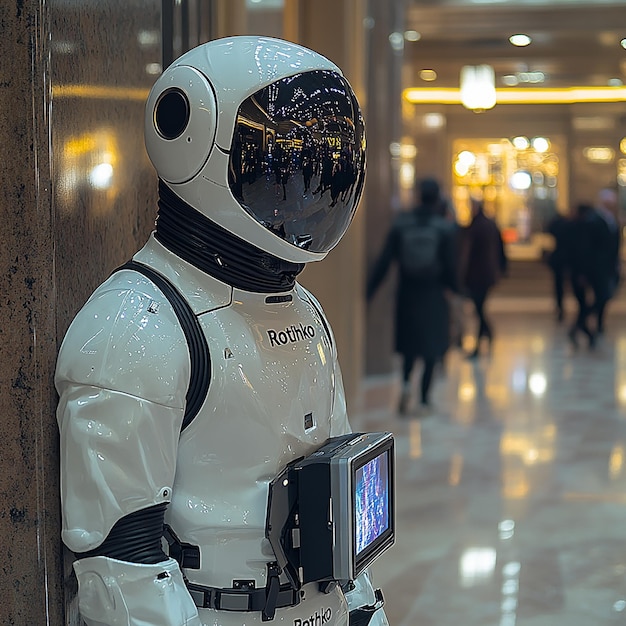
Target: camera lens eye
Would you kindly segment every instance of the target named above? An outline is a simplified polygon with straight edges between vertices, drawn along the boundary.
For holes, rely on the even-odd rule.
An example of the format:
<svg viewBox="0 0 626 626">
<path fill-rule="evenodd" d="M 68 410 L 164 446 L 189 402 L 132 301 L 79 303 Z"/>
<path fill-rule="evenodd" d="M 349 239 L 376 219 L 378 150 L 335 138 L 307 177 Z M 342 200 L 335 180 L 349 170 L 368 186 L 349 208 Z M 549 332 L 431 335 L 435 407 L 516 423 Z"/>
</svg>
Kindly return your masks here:
<svg viewBox="0 0 626 626">
<path fill-rule="evenodd" d="M 174 88 L 166 91 L 160 97 L 156 104 L 154 118 L 156 128 L 159 133 L 164 139 L 171 140 L 175 139 L 183 133 L 189 121 L 190 113 L 190 109 L 188 100 L 185 94 L 179 89 Z"/>
</svg>

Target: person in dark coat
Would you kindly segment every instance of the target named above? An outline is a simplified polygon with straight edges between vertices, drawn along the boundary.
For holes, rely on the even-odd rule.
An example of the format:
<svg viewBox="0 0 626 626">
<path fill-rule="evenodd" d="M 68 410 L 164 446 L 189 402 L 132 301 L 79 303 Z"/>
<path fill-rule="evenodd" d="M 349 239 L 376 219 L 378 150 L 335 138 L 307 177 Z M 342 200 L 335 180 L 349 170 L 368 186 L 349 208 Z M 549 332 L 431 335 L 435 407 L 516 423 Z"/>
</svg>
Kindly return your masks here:
<svg viewBox="0 0 626 626">
<path fill-rule="evenodd" d="M 618 197 L 615 190 L 608 188 L 601 190 L 598 196 L 597 211 L 604 223 L 607 244 L 600 253 L 599 264 L 594 286 L 594 293 L 595 297 L 594 308 L 597 324 L 597 332 L 601 335 L 604 331 L 604 316 L 607 304 L 613 298 L 620 280 L 621 250 L 621 229 L 618 218 Z"/>
<path fill-rule="evenodd" d="M 568 240 L 571 229 L 571 221 L 569 217 L 558 212 L 550 221 L 547 228 L 547 232 L 554 238 L 554 247 L 549 254 L 547 259 L 547 263 L 553 275 L 553 291 L 555 300 L 557 320 L 560 322 L 564 320 L 564 307 L 563 303 L 566 279 L 568 270 L 567 250 L 568 246 Z"/>
<path fill-rule="evenodd" d="M 455 233 L 450 223 L 439 214 L 440 201 L 440 188 L 436 180 L 426 179 L 419 184 L 420 205 L 412 211 L 400 214 L 392 225 L 381 253 L 372 268 L 367 285 L 367 299 L 371 299 L 393 263 L 397 263 L 399 271 L 395 302 L 395 351 L 403 357 L 402 369 L 403 387 L 399 409 L 401 415 L 407 412 L 410 399 L 410 377 L 417 358 L 423 359 L 424 365 L 420 385 L 420 401 L 423 408 L 429 406 L 429 395 L 433 374 L 437 361 L 443 358 L 449 346 L 449 307 L 446 290 L 451 289 L 456 291 L 456 277 L 457 257 Z M 416 278 L 408 273 L 401 262 L 402 234 L 415 222 L 432 226 L 439 232 L 438 259 L 439 269 L 435 278 Z"/>
<path fill-rule="evenodd" d="M 473 198 L 471 202 L 472 220 L 464 233 L 461 266 L 462 283 L 468 296 L 472 300 L 479 322 L 475 350 L 467 356 L 473 358 L 479 357 L 481 340 L 484 336 L 488 340 L 490 349 L 493 338 L 492 326 L 485 314 L 485 307 L 490 290 L 506 272 L 507 262 L 501 233 L 495 222 L 484 213 L 484 206 L 482 201 Z"/>
<path fill-rule="evenodd" d="M 589 327 L 588 319 L 599 299 L 603 297 L 604 281 L 606 270 L 606 252 L 610 245 L 610 235 L 605 221 L 598 211 L 590 204 L 582 203 L 576 207 L 575 217 L 573 221 L 568 253 L 568 261 L 571 271 L 572 290 L 577 301 L 578 307 L 578 313 L 575 321 L 568 333 L 569 338 L 574 348 L 578 348 L 578 336 L 581 332 L 587 337 L 589 347 L 594 348 L 596 341 L 596 330 Z"/>
</svg>

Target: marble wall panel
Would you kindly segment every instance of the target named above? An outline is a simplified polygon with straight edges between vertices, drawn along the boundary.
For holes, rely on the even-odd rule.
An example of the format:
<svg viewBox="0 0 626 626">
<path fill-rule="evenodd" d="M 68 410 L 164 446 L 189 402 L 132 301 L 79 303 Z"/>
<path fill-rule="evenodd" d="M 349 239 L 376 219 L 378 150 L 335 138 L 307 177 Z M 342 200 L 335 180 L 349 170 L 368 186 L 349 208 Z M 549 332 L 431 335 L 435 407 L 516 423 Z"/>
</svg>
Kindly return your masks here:
<svg viewBox="0 0 626 626">
<path fill-rule="evenodd" d="M 50 25 L 52 37 L 52 94 L 51 127 L 56 283 L 56 301 L 57 339 L 61 340 L 69 323 L 96 286 L 125 261 L 143 244 L 153 227 L 156 214 L 156 176 L 145 151 L 143 138 L 144 102 L 160 68 L 161 54 L 160 1 L 154 0 L 72 2 L 64 1 L 52 2 Z M 71 570 L 71 557 L 65 549 L 64 584 L 67 624 L 79 624 L 75 597 L 76 582 Z"/>
<path fill-rule="evenodd" d="M 54 412 L 57 400 L 52 382 L 58 348 L 69 322 L 97 284 L 142 245 L 151 230 L 156 213 L 156 177 L 143 148 L 143 111 L 145 97 L 156 76 L 145 69 L 161 62 L 160 24 L 161 4 L 160 0 L 16 0 L 0 3 L 0 102 L 0 137 L 4 156 L 0 170 L 0 212 L 3 218 L 0 283 L 0 529 L 0 624 L 21 626 L 79 624 L 70 556 L 61 546 L 58 471 L 58 435 Z"/>
<path fill-rule="evenodd" d="M 44 18 L 36 2 L 15 2 L 0 3 L 0 111 L 0 139 L 3 159 L 0 169 L 0 212 L 3 226 L 0 238 L 0 457 L 0 623 L 8 625 L 60 624 L 63 617 L 61 582 L 61 551 L 57 535 L 59 522 L 58 485 L 55 463 L 58 456 L 56 430 L 53 420 L 54 396 L 50 384 L 55 348 L 53 245 L 47 122 L 46 118 L 48 98 L 41 76 L 49 72 Z"/>
</svg>

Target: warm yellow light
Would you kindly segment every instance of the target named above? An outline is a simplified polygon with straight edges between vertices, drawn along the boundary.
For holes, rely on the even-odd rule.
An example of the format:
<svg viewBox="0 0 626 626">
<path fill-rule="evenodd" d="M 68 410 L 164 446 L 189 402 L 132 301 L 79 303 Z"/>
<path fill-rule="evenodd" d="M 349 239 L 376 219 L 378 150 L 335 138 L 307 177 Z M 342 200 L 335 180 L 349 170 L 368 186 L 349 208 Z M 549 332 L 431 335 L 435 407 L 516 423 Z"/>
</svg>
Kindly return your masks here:
<svg viewBox="0 0 626 626">
<path fill-rule="evenodd" d="M 424 127 L 431 129 L 437 129 L 443 127 L 445 124 L 445 119 L 443 115 L 439 113 L 430 113 L 425 115 L 424 116 L 422 122 Z"/>
<path fill-rule="evenodd" d="M 53 98 L 69 98 L 102 99 L 127 100 L 145 102 L 149 93 L 149 89 L 142 88 L 116 87 L 102 85 L 76 84 L 60 84 L 53 86 L 52 91 Z"/>
<path fill-rule="evenodd" d="M 615 154 L 613 149 L 607 146 L 592 146 L 584 149 L 583 153 L 586 159 L 592 162 L 603 163 L 607 163 L 613 161 Z"/>
<path fill-rule="evenodd" d="M 518 136 L 514 138 L 513 138 L 512 142 L 514 147 L 518 150 L 525 150 L 529 147 L 530 143 L 528 139 L 526 137 L 522 136 Z"/>
<path fill-rule="evenodd" d="M 543 153 L 549 149 L 550 145 L 549 141 L 543 137 L 535 137 L 532 141 L 532 146 L 536 152 Z"/>
<path fill-rule="evenodd" d="M 477 66 L 465 66 L 461 69 L 460 80 L 460 96 L 462 104 L 467 108 L 473 110 L 482 111 L 490 109 L 494 107 L 496 103 L 495 74 L 493 67 L 485 64 Z"/>
<path fill-rule="evenodd" d="M 404 189 L 412 189 L 415 183 L 415 168 L 413 164 L 409 162 L 405 162 L 400 166 L 399 175 L 399 180 L 400 186 Z"/>
<path fill-rule="evenodd" d="M 420 38 L 421 40 L 421 35 L 418 31 L 412 30 L 406 30 L 404 34 L 405 39 L 412 42 L 419 41 Z"/>
<path fill-rule="evenodd" d="M 556 89 L 541 88 L 505 89 L 496 89 L 496 104 L 570 104 L 590 102 L 621 102 L 626 100 L 626 87 L 573 87 Z M 409 88 L 404 91 L 404 97 L 410 104 L 461 104 L 460 88 Z"/>
<path fill-rule="evenodd" d="M 420 71 L 419 75 L 421 79 L 427 82 L 431 82 L 436 80 L 437 78 L 437 72 L 432 69 L 424 69 Z"/>
<path fill-rule="evenodd" d="M 406 159 L 412 159 L 416 157 L 418 152 L 417 146 L 413 144 L 407 143 L 402 143 L 400 146 L 400 154 L 401 158 Z"/>
<path fill-rule="evenodd" d="M 626 154 L 626 137 L 624 138 L 622 138 L 620 142 L 620 149 L 621 153 Z"/>
</svg>

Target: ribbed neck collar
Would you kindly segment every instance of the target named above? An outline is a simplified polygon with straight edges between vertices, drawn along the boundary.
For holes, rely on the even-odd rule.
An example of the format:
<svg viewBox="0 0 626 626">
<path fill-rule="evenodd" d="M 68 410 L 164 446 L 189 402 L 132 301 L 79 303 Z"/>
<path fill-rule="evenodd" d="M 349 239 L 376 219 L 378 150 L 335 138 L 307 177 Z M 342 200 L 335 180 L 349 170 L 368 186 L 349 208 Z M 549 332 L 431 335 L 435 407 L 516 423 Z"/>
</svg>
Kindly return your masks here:
<svg viewBox="0 0 626 626">
<path fill-rule="evenodd" d="M 207 218 L 175 194 L 163 181 L 159 180 L 159 209 L 156 226 L 155 237 L 163 246 L 189 263 L 220 281 L 239 289 L 259 293 L 275 293 L 293 289 L 297 275 L 304 269 L 304 264 L 297 264 L 280 259 L 241 239 Z"/>
</svg>

